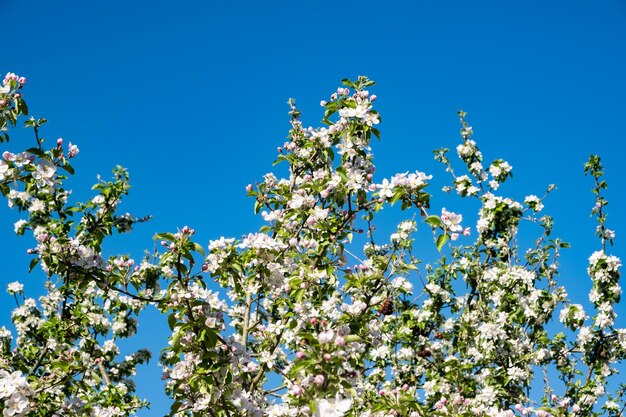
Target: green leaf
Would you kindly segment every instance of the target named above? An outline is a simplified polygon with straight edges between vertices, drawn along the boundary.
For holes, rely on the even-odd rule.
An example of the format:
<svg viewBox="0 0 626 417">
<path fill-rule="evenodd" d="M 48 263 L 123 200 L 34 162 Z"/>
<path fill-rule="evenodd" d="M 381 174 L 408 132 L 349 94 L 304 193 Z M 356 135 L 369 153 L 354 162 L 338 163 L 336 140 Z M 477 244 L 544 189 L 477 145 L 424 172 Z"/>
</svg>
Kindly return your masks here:
<svg viewBox="0 0 626 417">
<path fill-rule="evenodd" d="M 170 314 L 168 317 L 168 324 L 170 328 L 170 330 L 173 330 L 175 326 L 177 320 L 175 314 Z"/>
<path fill-rule="evenodd" d="M 206 257 L 205 251 L 204 251 L 203 247 L 199 244 L 194 242 L 194 247 L 195 251 L 196 251 L 201 254 L 201 255 Z"/>
<path fill-rule="evenodd" d="M 45 157 L 45 156 L 44 152 L 37 148 L 30 148 L 26 150 L 26 152 L 40 157 Z"/>
<path fill-rule="evenodd" d="M 33 272 L 32 271 L 39 262 L 40 260 L 40 258 L 35 258 L 30 261 L 29 270 L 29 272 Z"/>
<path fill-rule="evenodd" d="M 172 241 L 175 239 L 173 234 L 171 233 L 158 233 L 155 235 L 155 239 L 159 239 L 168 241 Z"/>
<path fill-rule="evenodd" d="M 432 226 L 433 228 L 438 227 L 442 227 L 443 223 L 442 225 L 441 219 L 438 216 L 434 215 L 429 215 L 424 221 L 428 224 Z"/>
<path fill-rule="evenodd" d="M 447 234 L 443 234 L 439 236 L 438 237 L 436 243 L 436 244 L 438 251 L 441 251 L 448 239 L 448 235 Z"/>
<path fill-rule="evenodd" d="M 178 411 L 180 408 L 182 404 L 180 401 L 176 401 L 171 405 L 170 414 L 171 415 L 175 415 Z"/>
<path fill-rule="evenodd" d="M 397 188 L 394 192 L 394 193 L 391 199 L 390 198 L 390 202 L 392 205 L 396 203 L 404 194 L 404 190 L 401 188 Z"/>
<path fill-rule="evenodd" d="M 65 164 L 60 167 L 63 169 L 67 172 L 72 175 L 74 175 L 75 172 L 72 166 L 68 164 Z"/>
<path fill-rule="evenodd" d="M 346 335 L 344 338 L 345 341 L 349 343 L 350 342 L 357 342 L 362 340 L 360 336 L 352 334 L 350 335 Z"/>
<path fill-rule="evenodd" d="M 347 79 L 343 79 L 342 82 L 342 84 L 348 87 L 352 88 L 356 88 L 354 83 L 351 80 Z"/>
</svg>

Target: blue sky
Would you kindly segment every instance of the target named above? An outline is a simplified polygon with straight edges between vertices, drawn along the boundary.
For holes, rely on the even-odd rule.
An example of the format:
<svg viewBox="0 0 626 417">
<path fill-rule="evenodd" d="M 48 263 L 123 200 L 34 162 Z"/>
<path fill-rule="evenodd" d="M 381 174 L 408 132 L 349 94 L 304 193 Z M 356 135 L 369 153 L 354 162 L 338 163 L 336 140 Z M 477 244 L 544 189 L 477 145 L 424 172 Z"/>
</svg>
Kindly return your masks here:
<svg viewBox="0 0 626 417">
<path fill-rule="evenodd" d="M 122 208 L 137 215 L 152 214 L 154 219 L 122 239 L 113 239 L 110 252 L 124 251 L 139 257 L 155 232 L 176 230 L 186 224 L 196 228 L 198 241 L 205 243 L 220 236 L 238 236 L 256 229 L 261 222 L 252 215 L 252 201 L 245 196 L 244 187 L 272 169 L 276 147 L 282 144 L 289 128 L 286 99 L 296 97 L 306 124 L 316 125 L 322 114 L 318 103 L 335 90 L 342 78 L 366 75 L 376 81 L 377 106 L 383 117 L 381 142 L 374 145 L 379 178 L 415 168 L 435 175 L 438 187 L 448 181 L 441 167 L 431 159 L 433 148 L 455 147 L 459 140 L 456 110 L 468 110 L 475 137 L 487 160 L 503 157 L 513 165 L 514 180 L 501 191 L 520 198 L 527 194 L 541 194 L 551 182 L 560 188 L 546 201 L 546 212 L 556 217 L 556 233 L 575 247 L 562 257 L 562 279 L 574 299 L 584 300 L 586 259 L 597 246 L 589 217 L 591 180 L 582 176 L 582 165 L 591 152 L 602 155 L 609 183 L 609 227 L 617 229 L 617 241 L 612 253 L 624 258 L 626 187 L 623 180 L 625 141 L 623 98 L 626 94 L 626 4 L 625 0 L 587 1 L 464 2 L 460 1 L 332 2 L 315 1 L 287 2 L 146 1 L 64 2 L 0 0 L 4 57 L 0 71 L 12 71 L 29 78 L 25 94 L 33 115 L 51 120 L 43 132 L 50 141 L 60 137 L 79 145 L 81 152 L 75 164 L 78 175 L 70 182 L 76 198 L 90 196 L 89 187 L 99 173 L 106 178 L 117 163 L 130 169 L 133 190 Z M 1 207 L 0 232 L 3 244 L 0 285 L 19 279 L 35 290 L 38 277 L 26 277 L 28 237 L 16 240 L 11 227 L 18 214 Z M 155 360 L 140 375 L 141 394 L 154 401 L 153 411 L 141 415 L 159 415 L 166 411 Z M 14 151 L 30 146 L 31 138 L 21 131 L 7 148 Z M 159 332 L 166 326 L 158 317 L 149 317 L 143 323 Z M 9 309 L 1 310 L 0 323 L 8 321 Z"/>
</svg>

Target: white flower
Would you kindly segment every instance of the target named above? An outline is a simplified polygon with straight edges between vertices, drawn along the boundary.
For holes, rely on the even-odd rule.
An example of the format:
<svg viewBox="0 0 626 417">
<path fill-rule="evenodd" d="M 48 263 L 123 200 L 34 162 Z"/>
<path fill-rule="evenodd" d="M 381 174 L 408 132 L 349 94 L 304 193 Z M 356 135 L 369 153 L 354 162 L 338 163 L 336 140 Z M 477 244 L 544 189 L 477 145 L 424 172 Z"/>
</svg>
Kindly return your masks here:
<svg viewBox="0 0 626 417">
<path fill-rule="evenodd" d="M 34 179 L 36 179 L 39 186 L 42 187 L 48 186 L 52 186 L 54 183 L 53 179 L 56 173 L 56 166 L 50 160 L 44 159 L 38 163 L 35 171 L 32 175 Z"/>
<path fill-rule="evenodd" d="M 29 222 L 25 221 L 27 220 L 21 219 L 14 223 L 14 231 L 16 234 Z"/>
<path fill-rule="evenodd" d="M 34 198 L 31 202 L 31 204 L 28 210 L 30 212 L 37 212 L 44 211 L 45 209 L 45 204 L 40 200 L 36 198 Z"/>
<path fill-rule="evenodd" d="M 544 206 L 543 205 L 540 198 L 535 195 L 529 195 L 524 199 L 524 203 L 530 207 L 533 211 L 538 212 L 542 210 Z"/>
<path fill-rule="evenodd" d="M 103 195 L 99 194 L 92 199 L 92 203 L 97 204 L 95 205 L 100 205 L 104 203 L 105 201 L 105 199 Z"/>
<path fill-rule="evenodd" d="M 92 409 L 91 416 L 92 417 L 111 417 L 120 416 L 123 414 L 122 413 L 118 407 L 113 407 L 101 408 L 100 406 L 96 406 Z"/>
<path fill-rule="evenodd" d="M 410 294 L 413 290 L 413 285 L 405 278 L 401 277 L 397 277 L 393 279 L 391 283 L 393 288 L 400 289 Z"/>
<path fill-rule="evenodd" d="M 3 326 L 1 327 L 0 328 L 0 338 L 12 338 L 11 332 Z"/>
<path fill-rule="evenodd" d="M 10 169 L 8 163 L 3 160 L 0 160 L 0 181 L 5 179 Z"/>
<path fill-rule="evenodd" d="M 392 182 L 391 184 L 387 179 L 383 179 L 383 181 L 381 184 L 377 184 L 377 186 L 379 190 L 379 197 L 384 198 L 391 198 L 393 195 L 393 190 L 394 186 Z"/>
<path fill-rule="evenodd" d="M 462 215 L 453 213 L 454 212 L 449 212 L 444 208 L 442 208 L 441 220 L 449 231 L 455 232 L 463 230 L 460 224 L 462 220 Z"/>
<path fill-rule="evenodd" d="M 9 283 L 7 286 L 7 291 L 12 294 L 17 293 L 21 293 L 23 290 L 23 284 L 20 283 L 16 281 L 15 282 Z"/>
<path fill-rule="evenodd" d="M 124 321 L 118 320 L 120 321 L 116 321 L 113 323 L 112 330 L 114 334 L 119 334 L 123 333 L 126 329 L 126 324 Z"/>
<path fill-rule="evenodd" d="M 341 398 L 338 393 L 335 398 L 329 399 L 322 399 L 316 401 L 315 412 L 314 417 L 341 417 L 345 415 L 350 409 L 352 405 L 352 398 Z"/>
</svg>

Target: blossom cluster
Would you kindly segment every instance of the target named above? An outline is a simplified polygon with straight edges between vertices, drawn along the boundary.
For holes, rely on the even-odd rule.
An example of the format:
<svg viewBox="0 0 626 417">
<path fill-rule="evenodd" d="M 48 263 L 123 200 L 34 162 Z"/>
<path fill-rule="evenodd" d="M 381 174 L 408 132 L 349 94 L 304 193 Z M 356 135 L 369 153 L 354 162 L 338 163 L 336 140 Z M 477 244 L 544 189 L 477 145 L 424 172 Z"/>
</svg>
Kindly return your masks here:
<svg viewBox="0 0 626 417">
<path fill-rule="evenodd" d="M 4 404 L 3 415 L 7 417 L 21 417 L 26 416 L 28 412 L 34 408 L 31 398 L 33 395 L 33 391 L 21 371 L 10 372 L 0 369 L 0 399 Z"/>
<path fill-rule="evenodd" d="M 277 162 L 287 164 L 284 179 L 271 172 L 245 188 L 266 224 L 259 230 L 237 238 L 218 237 L 206 246 L 194 241 L 195 230 L 186 226 L 175 232 L 156 235 L 156 249 L 138 261 L 127 255 L 104 256 L 103 241 L 114 232 L 130 232 L 134 224 L 148 219 L 116 212 L 129 187 L 128 173 L 118 167 L 110 181 L 99 179 L 90 200 L 70 204 L 64 182 L 79 148 L 60 139 L 48 150 L 39 134 L 45 119 L 25 121 L 35 132 L 36 147 L 24 152 L 5 151 L 0 162 L 0 188 L 9 205 L 25 215 L 13 225 L 16 234 L 32 233 L 31 269 L 39 265 L 47 276 L 44 296 L 29 299 L 19 281 L 8 283 L 7 290 L 18 304 L 12 313 L 13 330 L 0 328 L 0 411 L 7 416 L 131 416 L 147 404 L 136 396 L 133 375 L 151 356 L 145 349 L 126 355 L 119 341 L 137 333 L 139 312 L 152 303 L 166 318 L 172 334 L 160 357 L 167 394 L 172 398 L 170 416 L 381 417 L 393 416 L 559 416 L 618 415 L 624 404 L 623 393 L 610 391 L 615 364 L 626 359 L 626 330 L 615 328 L 621 261 L 605 251 L 615 234 L 606 228 L 599 159 L 591 159 L 586 170 L 596 179 L 594 215 L 602 248 L 590 257 L 588 270 L 593 286 L 589 297 L 596 313 L 568 301 L 566 290 L 557 283 L 559 251 L 569 245 L 557 239 L 550 241 L 551 217 L 532 218 L 543 209 L 543 199 L 529 194 L 522 203 L 498 193 L 513 169 L 501 158 L 483 167 L 483 156 L 461 111 L 461 142 L 455 149 L 465 172 L 456 171 L 444 148 L 435 154 L 453 177 L 449 189 L 480 204 L 475 229 L 461 212 L 446 209 L 427 192 L 432 176 L 412 169 L 378 180 L 371 149 L 373 137 L 381 137 L 371 80 L 363 77 L 346 81 L 322 103 L 324 127 L 304 127 L 294 101 L 290 100 L 291 128 L 288 139 L 278 150 Z M 20 94 L 26 79 L 8 73 L 3 82 L 0 127 L 7 131 L 28 111 Z M 381 211 L 398 202 L 407 217 L 387 235 L 375 228 Z M 433 234 L 435 248 L 443 254 L 436 263 L 422 263 L 423 246 L 415 237 L 423 220 Z M 516 237 L 526 219 L 540 226 L 543 234 L 523 253 Z M 563 384 L 532 389 L 538 372 L 556 372 Z M 567 331 L 551 335 L 545 327 L 560 308 L 558 316 Z"/>
</svg>

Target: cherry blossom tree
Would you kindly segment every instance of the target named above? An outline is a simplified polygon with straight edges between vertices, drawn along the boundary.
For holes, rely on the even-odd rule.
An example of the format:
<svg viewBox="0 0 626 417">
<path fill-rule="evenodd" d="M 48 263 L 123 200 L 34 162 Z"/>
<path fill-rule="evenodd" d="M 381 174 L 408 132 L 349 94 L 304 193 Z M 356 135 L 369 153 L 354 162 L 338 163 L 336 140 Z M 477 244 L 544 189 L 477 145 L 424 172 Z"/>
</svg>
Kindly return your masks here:
<svg viewBox="0 0 626 417">
<path fill-rule="evenodd" d="M 103 257 L 102 242 L 114 232 L 129 233 L 135 223 L 149 220 L 118 213 L 117 207 L 130 188 L 127 171 L 118 166 L 109 181 L 99 180 L 89 201 L 70 204 L 64 182 L 73 172 L 70 162 L 79 152 L 78 146 L 57 141 L 50 147 L 41 135 L 46 119 L 25 118 L 24 124 L 33 130 L 35 146 L 20 152 L 4 151 L 0 165 L 0 188 L 9 205 L 25 215 L 15 226 L 16 234 L 33 234 L 30 269 L 43 268 L 47 293 L 37 300 L 27 297 L 20 282 L 9 283 L 7 291 L 14 295 L 13 326 L 0 328 L 0 408 L 5 416 L 130 416 L 148 404 L 137 397 L 133 380 L 136 367 L 151 358 L 147 350 L 121 356 L 118 341 L 136 334 L 139 313 L 149 304 L 158 307 L 172 330 L 168 346 L 161 354 L 167 393 L 172 399 L 171 416 L 411 416 L 621 416 L 624 412 L 624 384 L 619 384 L 616 367 L 626 356 L 626 330 L 615 328 L 621 261 L 608 252 L 616 235 L 606 225 L 603 171 L 599 156 L 591 156 L 583 169 L 594 181 L 598 250 L 589 256 L 590 310 L 569 301 L 565 288 L 558 284 L 559 254 L 568 244 L 552 236 L 552 217 L 541 214 L 545 197 L 530 195 L 520 202 L 499 194 L 500 185 L 511 177 L 511 166 L 503 159 L 485 163 L 464 112 L 460 112 L 461 138 L 454 162 L 445 148 L 434 153 L 453 181 L 446 190 L 480 206 L 478 224 L 466 224 L 461 214 L 445 209 L 431 212 L 430 174 L 418 171 L 399 173 L 389 178 L 376 178 L 370 146 L 380 135 L 371 80 L 360 76 L 356 81 L 344 80 L 342 86 L 320 103 L 324 110 L 321 128 L 304 127 L 294 101 L 290 100 L 291 129 L 288 140 L 278 150 L 277 162 L 289 168 L 285 179 L 270 173 L 246 190 L 267 225 L 239 239 L 220 237 L 205 246 L 193 240 L 194 230 L 188 227 L 155 236 L 161 248 L 137 262 L 126 255 Z M 0 140 L 8 143 L 10 130 L 29 114 L 21 92 L 27 80 L 9 72 L 0 89 Z M 380 210 L 396 203 L 407 216 L 389 237 L 375 232 Z M 431 233 L 441 258 L 424 266 L 421 251 L 413 242 L 419 226 L 421 233 Z M 529 249 L 517 242 L 518 230 L 527 226 L 538 225 L 540 232 Z"/>
</svg>

